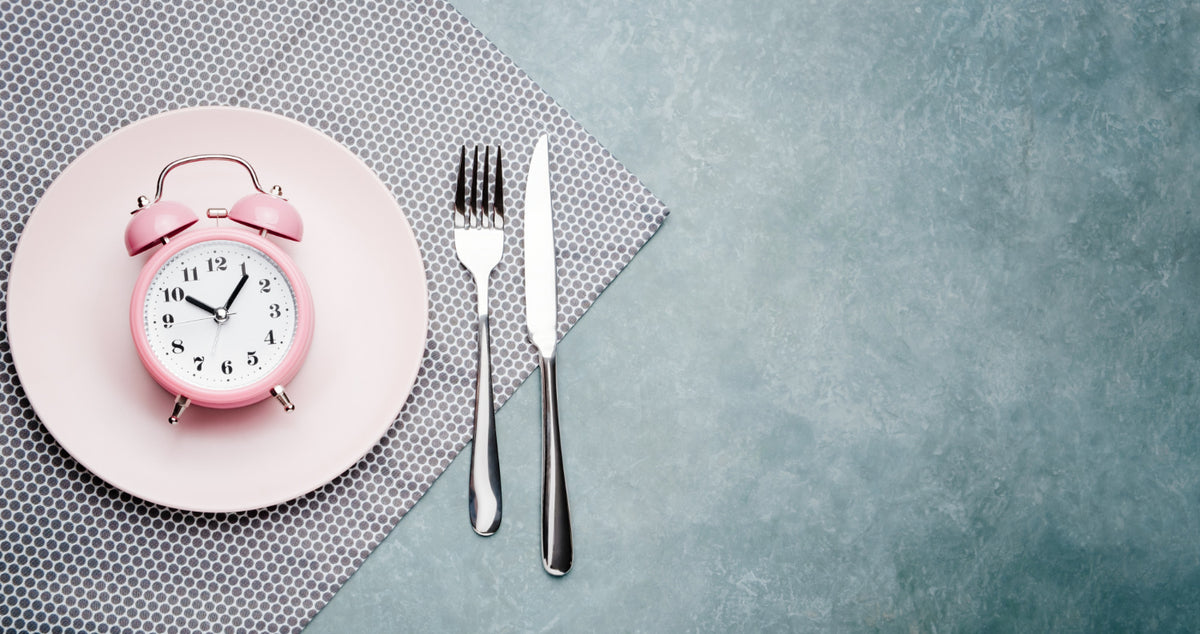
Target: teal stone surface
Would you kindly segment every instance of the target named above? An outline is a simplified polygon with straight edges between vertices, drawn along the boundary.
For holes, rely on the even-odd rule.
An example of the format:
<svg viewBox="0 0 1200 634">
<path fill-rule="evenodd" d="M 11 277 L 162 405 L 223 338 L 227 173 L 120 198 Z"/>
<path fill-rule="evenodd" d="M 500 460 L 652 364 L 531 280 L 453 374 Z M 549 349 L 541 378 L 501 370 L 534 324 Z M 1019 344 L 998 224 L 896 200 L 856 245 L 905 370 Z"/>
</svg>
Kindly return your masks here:
<svg viewBox="0 0 1200 634">
<path fill-rule="evenodd" d="M 1200 6 L 1186 2 L 580 2 L 460 1 L 454 4 L 672 209 L 663 228 L 564 339 L 559 350 L 560 413 L 575 540 L 575 568 L 561 580 L 543 573 L 539 556 L 540 396 L 536 373 L 497 413 L 506 515 L 495 537 L 477 538 L 467 522 L 467 460 L 458 458 L 309 626 L 307 632 L 491 631 L 1172 632 L 1200 630 Z"/>
</svg>

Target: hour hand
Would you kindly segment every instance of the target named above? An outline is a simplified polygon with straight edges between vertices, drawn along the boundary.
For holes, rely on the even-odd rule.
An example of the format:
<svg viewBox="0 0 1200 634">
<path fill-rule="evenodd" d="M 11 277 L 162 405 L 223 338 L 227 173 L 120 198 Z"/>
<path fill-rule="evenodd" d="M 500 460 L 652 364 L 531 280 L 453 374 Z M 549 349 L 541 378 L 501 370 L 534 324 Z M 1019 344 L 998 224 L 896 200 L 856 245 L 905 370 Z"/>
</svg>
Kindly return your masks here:
<svg viewBox="0 0 1200 634">
<path fill-rule="evenodd" d="M 209 306 L 203 302 L 194 298 L 188 294 L 185 298 L 185 301 L 197 307 L 202 309 L 215 316 L 216 314 L 216 309 Z"/>
</svg>

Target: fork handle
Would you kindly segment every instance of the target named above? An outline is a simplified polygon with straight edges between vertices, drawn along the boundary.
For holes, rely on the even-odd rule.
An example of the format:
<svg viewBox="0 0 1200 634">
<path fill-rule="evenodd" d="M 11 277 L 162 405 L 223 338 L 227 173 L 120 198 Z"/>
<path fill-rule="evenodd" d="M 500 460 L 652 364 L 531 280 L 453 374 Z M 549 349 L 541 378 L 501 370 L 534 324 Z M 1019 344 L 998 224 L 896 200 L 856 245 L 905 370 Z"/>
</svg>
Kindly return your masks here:
<svg viewBox="0 0 1200 634">
<path fill-rule="evenodd" d="M 542 551 L 544 567 L 547 573 L 556 576 L 563 576 L 571 569 L 573 554 L 570 513 L 568 502 L 559 430 L 557 396 L 556 360 L 553 352 L 549 355 L 539 355 L 542 393 L 543 426 L 544 430 L 543 447 L 542 534 Z"/>
<path fill-rule="evenodd" d="M 498 449 L 493 404 L 493 394 L 490 361 L 489 315 L 483 310 L 478 316 L 478 365 L 474 425 L 469 482 L 469 516 L 473 528 L 480 536 L 489 536 L 496 532 L 501 522 L 501 481 L 498 457 Z"/>
</svg>

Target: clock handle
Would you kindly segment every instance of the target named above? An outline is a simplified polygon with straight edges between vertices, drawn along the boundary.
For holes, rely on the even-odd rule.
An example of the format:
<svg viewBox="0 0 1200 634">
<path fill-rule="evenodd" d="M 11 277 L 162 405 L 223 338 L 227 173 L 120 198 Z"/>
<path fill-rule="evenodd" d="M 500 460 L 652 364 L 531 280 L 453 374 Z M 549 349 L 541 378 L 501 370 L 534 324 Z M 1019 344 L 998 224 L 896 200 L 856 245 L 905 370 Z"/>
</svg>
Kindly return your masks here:
<svg viewBox="0 0 1200 634">
<path fill-rule="evenodd" d="M 254 169 L 247 161 L 237 156 L 225 154 L 201 154 L 181 158 L 171 162 L 162 170 L 158 178 L 155 195 L 152 202 L 158 202 L 162 197 L 165 180 L 168 173 L 177 167 L 198 162 L 214 160 L 233 162 L 239 164 L 248 171 L 255 189 L 264 194 L 270 194 L 262 188 Z"/>
</svg>

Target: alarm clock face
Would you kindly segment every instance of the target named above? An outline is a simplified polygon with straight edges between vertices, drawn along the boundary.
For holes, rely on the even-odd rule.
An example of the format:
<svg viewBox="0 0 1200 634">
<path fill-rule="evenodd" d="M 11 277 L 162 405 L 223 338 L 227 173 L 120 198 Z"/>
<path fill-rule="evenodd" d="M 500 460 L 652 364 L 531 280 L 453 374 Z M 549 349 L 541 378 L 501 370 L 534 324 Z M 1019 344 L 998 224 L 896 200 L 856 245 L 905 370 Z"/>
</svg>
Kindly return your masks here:
<svg viewBox="0 0 1200 634">
<path fill-rule="evenodd" d="M 296 338 L 298 318 L 297 293 L 278 263 L 261 250 L 240 241 L 216 239 L 202 241 L 184 248 L 165 261 L 154 275 L 142 300 L 143 327 L 149 350 L 165 370 L 182 382 L 205 390 L 222 391 L 243 388 L 265 378 L 284 361 Z"/>
</svg>

